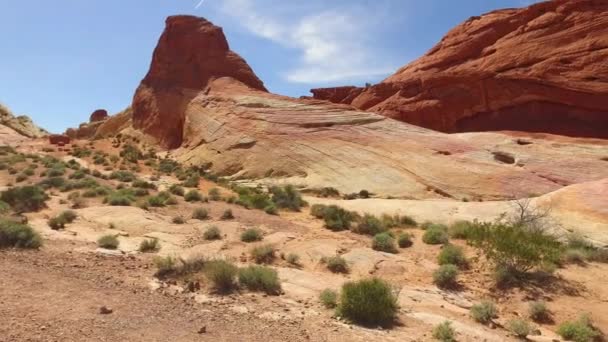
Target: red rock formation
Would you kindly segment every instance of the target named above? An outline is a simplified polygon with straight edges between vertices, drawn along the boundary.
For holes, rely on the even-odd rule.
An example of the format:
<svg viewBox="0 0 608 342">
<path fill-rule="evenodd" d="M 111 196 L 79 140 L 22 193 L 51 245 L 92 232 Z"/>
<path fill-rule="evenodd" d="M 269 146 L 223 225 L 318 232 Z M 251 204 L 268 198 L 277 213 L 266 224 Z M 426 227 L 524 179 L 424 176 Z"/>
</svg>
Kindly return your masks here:
<svg viewBox="0 0 608 342">
<path fill-rule="evenodd" d="M 108 116 L 108 114 L 106 110 L 102 109 L 97 109 L 99 110 L 96 110 L 91 114 L 89 122 L 96 122 L 105 120 Z"/>
<path fill-rule="evenodd" d="M 452 30 L 423 57 L 407 65 L 379 84 L 366 88 L 339 87 L 311 90 L 315 98 L 349 104 L 361 109 L 376 111 L 388 117 L 445 132 L 500 130 L 536 131 L 575 136 L 608 138 L 608 34 L 608 2 L 604 0 L 556 0 L 540 3 L 521 9 L 508 9 L 491 12 L 479 17 L 472 17 Z"/>
<path fill-rule="evenodd" d="M 221 28 L 202 18 L 190 16 L 173 16 L 166 19 L 166 27 L 154 52 L 149 72 L 142 81 L 134 96 L 133 105 L 133 126 L 157 139 L 162 146 L 169 148 L 179 147 L 183 141 L 184 109 L 195 95 L 206 88 L 210 81 L 222 77 L 231 77 L 254 89 L 266 91 L 263 84 L 240 56 L 230 50 L 226 39 Z"/>
<path fill-rule="evenodd" d="M 54 145 L 58 145 L 62 146 L 70 143 L 71 140 L 70 137 L 69 137 L 65 135 L 53 134 L 54 135 L 49 135 L 49 143 Z"/>
</svg>

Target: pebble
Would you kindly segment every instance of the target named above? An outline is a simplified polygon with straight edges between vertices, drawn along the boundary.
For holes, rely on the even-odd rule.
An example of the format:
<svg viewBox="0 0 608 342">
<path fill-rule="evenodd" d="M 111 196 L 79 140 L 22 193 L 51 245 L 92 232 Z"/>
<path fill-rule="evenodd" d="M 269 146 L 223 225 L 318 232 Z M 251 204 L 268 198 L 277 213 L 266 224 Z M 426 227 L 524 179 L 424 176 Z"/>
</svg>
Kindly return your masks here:
<svg viewBox="0 0 608 342">
<path fill-rule="evenodd" d="M 99 311 L 100 314 L 109 314 L 113 313 L 113 310 L 111 308 L 104 306 L 102 306 Z"/>
</svg>

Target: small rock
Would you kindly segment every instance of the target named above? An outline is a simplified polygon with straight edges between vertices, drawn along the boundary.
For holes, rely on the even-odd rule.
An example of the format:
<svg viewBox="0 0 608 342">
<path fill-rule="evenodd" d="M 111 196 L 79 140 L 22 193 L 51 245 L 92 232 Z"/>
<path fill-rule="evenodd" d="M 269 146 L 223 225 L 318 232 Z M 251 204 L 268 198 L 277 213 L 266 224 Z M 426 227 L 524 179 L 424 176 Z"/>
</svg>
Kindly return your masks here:
<svg viewBox="0 0 608 342">
<path fill-rule="evenodd" d="M 101 315 L 102 314 L 109 314 L 113 313 L 113 310 L 111 308 L 104 306 L 102 306 L 99 311 Z"/>
<path fill-rule="evenodd" d="M 206 326 L 202 326 L 198 331 L 198 334 L 205 334 L 207 331 Z"/>
</svg>

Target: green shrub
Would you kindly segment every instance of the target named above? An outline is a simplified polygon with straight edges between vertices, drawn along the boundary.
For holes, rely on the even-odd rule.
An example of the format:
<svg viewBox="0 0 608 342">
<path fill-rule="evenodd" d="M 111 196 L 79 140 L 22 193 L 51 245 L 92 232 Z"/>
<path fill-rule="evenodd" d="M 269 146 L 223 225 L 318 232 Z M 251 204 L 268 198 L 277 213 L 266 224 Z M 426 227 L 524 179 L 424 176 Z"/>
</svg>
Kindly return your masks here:
<svg viewBox="0 0 608 342">
<path fill-rule="evenodd" d="M 130 206 L 135 199 L 133 192 L 129 189 L 119 189 L 121 190 L 114 191 L 107 195 L 104 202 L 112 206 Z"/>
<path fill-rule="evenodd" d="M 439 244 L 443 244 L 448 243 L 449 237 L 445 229 L 440 227 L 434 226 L 427 229 L 424 233 L 422 237 L 423 242 L 427 244 L 433 244 L 431 245 Z"/>
<path fill-rule="evenodd" d="M 579 342 L 591 342 L 595 340 L 600 334 L 594 329 L 587 315 L 582 315 L 578 320 L 574 321 L 568 321 L 561 324 L 558 328 L 557 333 L 565 339 L 570 341 Z"/>
<path fill-rule="evenodd" d="M 148 239 L 142 240 L 139 246 L 139 251 L 143 253 L 151 252 L 155 252 L 159 250 L 160 248 L 160 244 L 158 239 L 156 238 L 150 238 L 152 239 Z"/>
<path fill-rule="evenodd" d="M 262 291 L 272 295 L 276 295 L 280 293 L 281 287 L 277 272 L 271 268 L 263 266 L 252 265 L 244 268 L 239 269 L 238 273 L 239 283 L 251 291 Z"/>
<path fill-rule="evenodd" d="M 455 336 L 455 332 L 451 325 L 451 322 L 447 320 L 443 322 L 434 327 L 433 332 L 433 338 L 443 342 L 454 342 L 456 341 Z"/>
<path fill-rule="evenodd" d="M 261 241 L 263 238 L 263 232 L 258 229 L 254 228 L 250 228 L 246 230 L 241 234 L 241 241 L 246 242 L 250 242 Z"/>
<path fill-rule="evenodd" d="M 179 216 L 174 216 L 172 219 L 172 223 L 177 224 L 185 224 L 186 222 L 186 221 L 183 217 Z"/>
<path fill-rule="evenodd" d="M 35 186 L 24 186 L 22 187 L 14 187 L 2 192 L 0 195 L 0 199 L 10 205 L 16 213 L 33 212 L 42 209 L 46 206 L 45 203 L 48 197 L 42 188 Z"/>
<path fill-rule="evenodd" d="M 473 225 L 473 223 L 469 221 L 461 220 L 462 221 L 457 221 L 453 223 L 453 224 L 449 226 L 448 231 L 450 237 L 456 239 L 464 239 L 464 240 L 468 239 L 470 230 Z"/>
<path fill-rule="evenodd" d="M 214 226 L 210 226 L 203 234 L 203 236 L 205 240 L 219 240 L 223 237 L 221 237 L 221 233 L 218 227 Z"/>
<path fill-rule="evenodd" d="M 206 263 L 204 267 L 204 271 L 205 275 L 212 283 L 214 288 L 218 291 L 223 293 L 231 291 L 234 287 L 235 281 L 236 276 L 238 272 L 238 268 L 233 264 L 227 261 L 223 260 L 211 260 Z"/>
<path fill-rule="evenodd" d="M 529 317 L 533 320 L 538 322 L 542 322 L 548 320 L 550 316 L 550 314 L 545 301 L 539 300 L 541 301 L 534 301 L 529 303 L 529 307 L 528 311 L 529 313 Z"/>
<path fill-rule="evenodd" d="M 231 209 L 226 209 L 223 213 L 221 217 L 219 218 L 222 220 L 231 220 L 235 218 Z"/>
<path fill-rule="evenodd" d="M 413 235 L 409 233 L 403 233 L 399 235 L 397 240 L 400 248 L 404 248 L 411 247 L 413 244 L 413 240 L 412 242 Z"/>
<path fill-rule="evenodd" d="M 523 227 L 501 223 L 482 223 L 473 225 L 469 233 L 470 235 L 468 240 L 470 244 L 481 249 L 486 258 L 495 265 L 497 269 L 502 268 L 517 276 L 544 265 L 558 262 L 561 259 L 562 249 L 561 245 L 556 238 L 540 230 L 531 230 Z"/>
<path fill-rule="evenodd" d="M 147 201 L 148 205 L 152 207 L 163 207 L 165 206 L 166 198 L 159 196 L 152 196 L 147 199 Z"/>
<path fill-rule="evenodd" d="M 0 248 L 14 247 L 19 248 L 33 248 L 31 249 L 39 248 L 42 244 L 42 240 L 39 234 L 29 226 L 4 219 L 0 219 Z"/>
<path fill-rule="evenodd" d="M 440 266 L 437 270 L 433 272 L 433 281 L 437 286 L 445 288 L 452 287 L 457 284 L 458 268 L 456 265 L 449 264 L 445 264 Z"/>
<path fill-rule="evenodd" d="M 48 226 L 53 230 L 59 230 L 64 228 L 65 226 L 65 221 L 59 217 L 52 217 L 54 218 L 50 218 L 47 222 Z"/>
<path fill-rule="evenodd" d="M 278 210 L 276 206 L 277 205 L 271 204 L 267 206 L 264 209 L 265 212 L 270 215 L 278 215 Z"/>
<path fill-rule="evenodd" d="M 275 250 L 272 245 L 266 244 L 267 245 L 262 245 L 252 248 L 250 252 L 252 257 L 256 263 L 261 264 L 267 264 L 272 263 L 275 258 Z"/>
<path fill-rule="evenodd" d="M 319 298 L 324 307 L 328 309 L 332 309 L 336 307 L 337 307 L 338 295 L 336 292 L 330 289 L 324 289 L 320 294 Z"/>
<path fill-rule="evenodd" d="M 128 171 L 121 170 L 119 171 L 115 171 L 110 174 L 109 178 L 119 180 L 120 182 L 124 182 L 126 183 L 134 181 L 137 177 L 132 173 Z"/>
<path fill-rule="evenodd" d="M 338 310 L 340 315 L 357 323 L 367 325 L 390 325 L 395 319 L 398 309 L 397 300 L 390 287 L 387 283 L 377 278 L 360 280 L 355 282 L 348 282 L 343 285 L 341 293 L 341 298 Z"/>
<path fill-rule="evenodd" d="M 441 229 L 447 232 L 448 228 L 446 225 L 442 224 L 434 223 L 429 221 L 425 221 L 420 227 L 424 230 L 427 230 L 433 228 Z"/>
<path fill-rule="evenodd" d="M 27 175 L 23 174 L 21 174 L 16 177 L 15 182 L 18 183 L 22 182 L 28 179 Z"/>
<path fill-rule="evenodd" d="M 334 205 L 332 205 L 325 208 L 324 215 L 325 227 L 333 231 L 339 231 L 343 230 L 350 229 L 352 222 L 356 219 L 357 215 L 354 213 Z"/>
<path fill-rule="evenodd" d="M 10 210 L 11 208 L 9 204 L 1 200 L 0 201 L 0 215 L 5 214 L 7 214 Z"/>
<path fill-rule="evenodd" d="M 157 271 L 155 272 L 155 276 L 159 277 L 163 277 L 170 274 L 175 272 L 177 263 L 177 259 L 171 256 L 166 256 L 164 257 L 156 257 L 154 260 L 155 266 L 157 267 Z"/>
<path fill-rule="evenodd" d="M 300 208 L 306 205 L 306 202 L 302 198 L 300 193 L 292 185 L 288 185 L 284 187 L 273 186 L 270 190 L 271 195 L 272 193 L 272 200 L 278 208 L 291 210 L 294 211 L 300 211 Z"/>
<path fill-rule="evenodd" d="M 328 258 L 324 260 L 328 269 L 332 272 L 335 273 L 348 273 L 349 269 L 348 270 L 348 265 L 345 259 L 339 256 L 334 256 Z"/>
<path fill-rule="evenodd" d="M 462 268 L 467 266 L 468 262 L 461 247 L 450 244 L 445 244 L 442 248 L 438 256 L 438 261 L 439 265 L 452 264 Z"/>
<path fill-rule="evenodd" d="M 118 238 L 114 235 L 104 235 L 97 240 L 97 243 L 99 247 L 107 249 L 115 249 L 119 246 L 119 242 Z"/>
<path fill-rule="evenodd" d="M 526 321 L 522 319 L 514 319 L 507 322 L 507 326 L 509 331 L 519 338 L 524 339 L 532 332 L 532 326 Z"/>
<path fill-rule="evenodd" d="M 136 188 L 149 189 L 153 190 L 157 188 L 156 185 L 153 184 L 143 180 L 136 180 L 132 183 L 132 187 Z"/>
<path fill-rule="evenodd" d="M 358 223 L 357 226 L 352 229 L 353 232 L 360 234 L 365 234 L 373 236 L 386 231 L 386 228 L 382 222 L 376 217 L 372 215 L 365 214 Z"/>
<path fill-rule="evenodd" d="M 208 211 L 204 208 L 198 208 L 193 211 L 192 218 L 198 220 L 205 220 L 209 218 Z"/>
<path fill-rule="evenodd" d="M 217 201 L 221 200 L 221 196 L 220 192 L 218 188 L 211 188 L 208 193 L 209 199 L 213 201 Z"/>
<path fill-rule="evenodd" d="M 184 199 L 188 202 L 197 202 L 202 201 L 203 198 L 200 192 L 196 190 L 190 190 L 185 194 Z"/>
<path fill-rule="evenodd" d="M 184 188 L 178 185 L 174 184 L 169 188 L 169 192 L 175 195 L 182 196 L 182 198 L 185 194 L 185 192 Z"/>
<path fill-rule="evenodd" d="M 296 266 L 298 266 L 300 263 L 300 256 L 294 253 L 291 253 L 287 255 L 285 260 L 290 264 Z"/>
<path fill-rule="evenodd" d="M 478 304 L 473 305 L 470 310 L 470 314 L 473 319 L 478 322 L 484 324 L 490 323 L 493 318 L 497 317 L 498 312 L 495 305 L 491 302 L 485 301 Z"/>
<path fill-rule="evenodd" d="M 397 249 L 395 244 L 395 240 L 389 233 L 386 232 L 377 234 L 373 237 L 372 244 L 372 249 L 389 253 L 397 253 Z"/>
<path fill-rule="evenodd" d="M 327 206 L 322 204 L 315 204 L 311 206 L 310 210 L 310 214 L 315 217 L 319 219 L 323 219 L 325 216 L 325 211 L 327 208 Z"/>
<path fill-rule="evenodd" d="M 186 179 L 182 184 L 185 187 L 193 188 L 197 188 L 199 184 L 200 180 L 200 176 L 196 175 L 192 175 Z"/>
<path fill-rule="evenodd" d="M 63 211 L 59 216 L 61 218 L 67 223 L 72 223 L 77 217 L 77 213 L 71 210 L 65 210 L 67 211 Z"/>
</svg>

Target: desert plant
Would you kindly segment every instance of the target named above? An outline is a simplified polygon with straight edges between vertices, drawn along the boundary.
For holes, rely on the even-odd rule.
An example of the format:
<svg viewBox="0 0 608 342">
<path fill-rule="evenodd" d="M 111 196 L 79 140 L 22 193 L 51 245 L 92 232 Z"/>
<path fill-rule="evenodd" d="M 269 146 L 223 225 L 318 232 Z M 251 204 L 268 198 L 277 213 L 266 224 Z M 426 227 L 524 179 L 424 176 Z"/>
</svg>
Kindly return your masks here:
<svg viewBox="0 0 608 342">
<path fill-rule="evenodd" d="M 72 223 L 77 217 L 77 213 L 71 210 L 67 210 L 65 211 L 64 211 L 58 216 L 62 219 L 67 223 Z"/>
<path fill-rule="evenodd" d="M 200 180 L 200 176 L 196 175 L 192 175 L 186 179 L 182 184 L 185 187 L 194 188 L 198 187 Z"/>
<path fill-rule="evenodd" d="M 57 217 L 50 218 L 47 222 L 48 226 L 53 230 L 59 230 L 65 228 L 65 226 L 66 222 L 61 218 L 57 216 Z"/>
<path fill-rule="evenodd" d="M 209 218 L 208 211 L 204 208 L 198 208 L 194 210 L 192 216 L 193 219 L 201 220 L 205 220 Z"/>
<path fill-rule="evenodd" d="M 338 295 L 334 290 L 329 289 L 325 289 L 320 293 L 319 298 L 324 307 L 328 309 L 332 309 L 336 307 L 337 307 Z"/>
<path fill-rule="evenodd" d="M 427 244 L 444 244 L 449 241 L 449 237 L 446 230 L 444 228 L 437 226 L 434 226 L 427 228 L 422 237 L 423 242 Z"/>
<path fill-rule="evenodd" d="M 532 331 L 532 327 L 528 321 L 521 319 L 513 319 L 507 322 L 507 324 L 508 330 L 512 333 L 517 337 L 523 339 L 525 339 Z"/>
<path fill-rule="evenodd" d="M 538 301 L 533 301 L 529 303 L 529 310 L 528 308 L 529 316 L 530 318 L 535 321 L 540 322 L 544 321 L 548 319 L 550 314 L 545 301 L 540 300 Z"/>
<path fill-rule="evenodd" d="M 172 219 L 172 223 L 177 224 L 185 224 L 186 222 L 186 221 L 183 217 L 178 215 L 179 216 L 174 216 Z"/>
<path fill-rule="evenodd" d="M 469 221 L 462 220 L 458 221 L 457 221 L 450 225 L 448 229 L 448 233 L 451 238 L 458 239 L 462 239 L 466 240 L 468 238 L 469 232 L 473 224 Z"/>
<path fill-rule="evenodd" d="M 235 218 L 231 209 L 226 209 L 223 213 L 221 217 L 219 218 L 222 220 L 231 220 Z"/>
<path fill-rule="evenodd" d="M 455 336 L 455 332 L 452 326 L 451 327 L 451 322 L 447 320 L 443 322 L 434 327 L 433 332 L 433 338 L 440 341 L 445 342 L 452 342 L 456 341 Z"/>
<path fill-rule="evenodd" d="M 167 256 L 163 257 L 158 257 L 154 258 L 154 262 L 157 269 L 155 276 L 159 277 L 163 277 L 175 272 L 177 265 L 177 259 L 172 256 Z"/>
<path fill-rule="evenodd" d="M 119 242 L 118 238 L 114 235 L 109 234 L 101 237 L 97 240 L 97 243 L 99 247 L 107 249 L 115 249 L 119 246 Z"/>
<path fill-rule="evenodd" d="M 286 256 L 285 260 L 290 264 L 296 266 L 298 266 L 300 262 L 300 256 L 294 253 L 290 253 Z"/>
<path fill-rule="evenodd" d="M 184 188 L 178 185 L 174 184 L 169 188 L 169 192 L 175 195 L 182 196 L 182 198 L 185 194 L 185 192 Z"/>
<path fill-rule="evenodd" d="M 493 318 L 497 317 L 498 312 L 495 305 L 491 302 L 487 301 L 483 301 L 483 302 L 473 305 L 470 310 L 470 314 L 473 319 L 478 322 L 484 324 L 490 323 Z"/>
<path fill-rule="evenodd" d="M 593 341 L 600 335 L 592 325 L 588 316 L 586 315 L 582 315 L 575 321 L 568 321 L 560 324 L 558 328 L 557 333 L 565 339 L 570 341 L 579 342 L 589 342 Z"/>
<path fill-rule="evenodd" d="M 327 258 L 323 261 L 325 261 L 327 267 L 331 272 L 336 273 L 348 273 L 348 265 L 345 259 L 339 256 L 334 256 L 332 257 Z"/>
<path fill-rule="evenodd" d="M 365 279 L 354 282 L 348 282 L 343 285 L 341 293 L 341 299 L 338 308 L 340 315 L 357 323 L 367 325 L 390 325 L 395 319 L 398 309 L 397 300 L 390 287 L 385 281 L 376 278 Z"/>
<path fill-rule="evenodd" d="M 251 249 L 250 253 L 255 262 L 259 264 L 267 264 L 272 263 L 275 258 L 275 248 L 271 245 L 268 244 L 264 245 L 256 246 Z"/>
<path fill-rule="evenodd" d="M 204 272 L 206 277 L 212 282 L 215 289 L 220 292 L 228 292 L 233 289 L 238 269 L 233 263 L 223 260 L 211 260 L 206 263 L 204 267 Z"/>
<path fill-rule="evenodd" d="M 263 232 L 258 229 L 254 228 L 250 228 L 246 230 L 241 234 L 241 241 L 246 242 L 250 242 L 261 241 L 263 238 Z"/>
<path fill-rule="evenodd" d="M 138 250 L 143 253 L 151 252 L 155 252 L 159 250 L 160 248 L 160 244 L 158 239 L 156 238 L 152 238 L 150 239 L 146 239 L 142 240 L 139 246 Z"/>
<path fill-rule="evenodd" d="M 239 283 L 245 287 L 252 291 L 262 291 L 272 295 L 276 295 L 280 293 L 281 287 L 277 272 L 273 269 L 268 267 L 255 265 L 252 265 L 247 267 L 239 269 L 238 274 Z"/>
<path fill-rule="evenodd" d="M 325 227 L 333 231 L 339 231 L 343 230 L 350 229 L 352 222 L 356 220 L 357 215 L 354 213 L 334 205 L 330 205 L 324 209 L 323 218 L 325 222 Z"/>
<path fill-rule="evenodd" d="M 365 234 L 373 236 L 386 231 L 386 228 L 382 221 L 373 215 L 365 214 L 359 221 L 357 225 L 351 230 L 354 232 L 360 234 Z"/>
<path fill-rule="evenodd" d="M 221 200 L 221 196 L 220 192 L 218 188 L 211 188 L 208 193 L 209 199 L 213 201 L 217 201 Z"/>
<path fill-rule="evenodd" d="M 0 199 L 11 206 L 15 212 L 19 213 L 32 212 L 37 211 L 45 207 L 45 203 L 48 198 L 43 189 L 37 186 L 24 186 L 22 187 L 14 187 L 2 192 L 0 195 Z"/>
<path fill-rule="evenodd" d="M 278 215 L 278 210 L 276 206 L 277 205 L 271 204 L 267 206 L 264 209 L 265 212 L 270 215 Z"/>
<path fill-rule="evenodd" d="M 395 244 L 395 240 L 389 233 L 386 232 L 377 234 L 373 237 L 372 244 L 372 249 L 389 253 L 397 253 L 397 249 Z"/>
<path fill-rule="evenodd" d="M 440 266 L 437 270 L 433 272 L 433 281 L 437 286 L 445 288 L 454 286 L 457 282 L 458 271 L 458 267 L 454 265 L 450 264 L 445 264 Z"/>
<path fill-rule="evenodd" d="M 461 247 L 450 244 L 445 244 L 442 248 L 438 256 L 438 261 L 439 265 L 452 264 L 462 268 L 467 266 L 468 262 Z"/>
<path fill-rule="evenodd" d="M 132 172 L 121 170 L 117 171 L 115 171 L 110 174 L 109 178 L 112 179 L 118 180 L 118 181 L 126 183 L 134 181 L 136 177 Z"/>
<path fill-rule="evenodd" d="M 218 227 L 214 226 L 212 226 L 208 228 L 207 229 L 203 234 L 204 239 L 207 240 L 219 240 L 223 237 L 221 237 L 221 233 Z"/>
<path fill-rule="evenodd" d="M 413 235 L 409 233 L 403 233 L 399 235 L 397 241 L 400 248 L 404 248 L 411 247 L 413 244 L 413 240 L 412 242 Z"/>
<path fill-rule="evenodd" d="M 291 210 L 294 211 L 299 211 L 301 207 L 305 206 L 306 202 L 302 198 L 300 193 L 292 185 L 288 185 L 284 187 L 280 187 L 276 186 L 271 188 L 270 192 L 272 195 L 272 200 L 278 208 Z"/>
<path fill-rule="evenodd" d="M 188 202 L 195 202 L 202 201 L 203 198 L 199 191 L 195 190 L 190 190 L 184 195 L 184 199 Z"/>
<path fill-rule="evenodd" d="M 315 217 L 319 219 L 323 219 L 325 215 L 325 211 L 327 207 L 326 205 L 320 204 L 315 204 L 310 207 L 310 214 Z"/>
<path fill-rule="evenodd" d="M 31 249 L 39 248 L 42 244 L 42 240 L 39 234 L 28 225 L 15 222 L 5 219 L 0 219 L 0 248 L 14 247 L 19 248 L 33 248 Z"/>
</svg>

